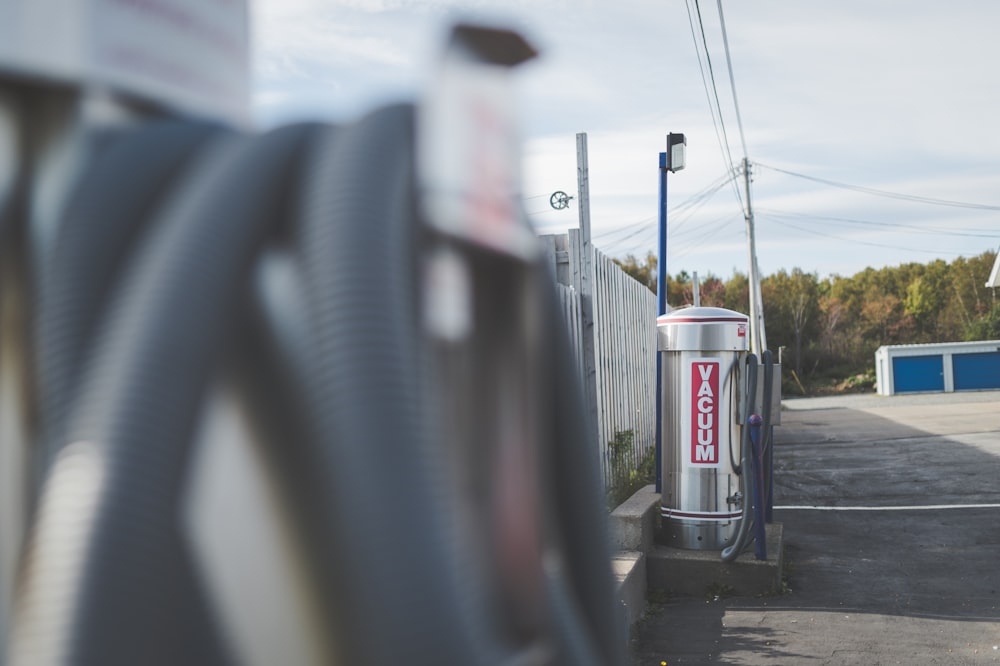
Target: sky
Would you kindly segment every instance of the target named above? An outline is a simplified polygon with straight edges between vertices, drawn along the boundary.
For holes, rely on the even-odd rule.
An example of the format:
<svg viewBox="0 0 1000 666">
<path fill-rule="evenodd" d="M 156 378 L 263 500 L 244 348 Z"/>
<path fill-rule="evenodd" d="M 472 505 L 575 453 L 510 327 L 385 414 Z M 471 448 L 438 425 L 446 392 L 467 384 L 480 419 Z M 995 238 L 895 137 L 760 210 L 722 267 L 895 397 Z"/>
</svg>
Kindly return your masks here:
<svg viewBox="0 0 1000 666">
<path fill-rule="evenodd" d="M 989 0 L 840 0 L 834 3 L 793 0 L 721 0 L 736 90 L 735 104 L 723 41 L 718 1 L 676 0 L 251 0 L 254 75 L 252 108 L 258 125 L 267 127 L 306 118 L 347 122 L 386 102 L 417 99 L 426 88 L 451 25 L 460 18 L 518 30 L 540 51 L 539 57 L 518 67 L 513 76 L 522 135 L 524 207 L 538 233 L 562 233 L 578 224 L 577 199 L 566 210 L 554 211 L 547 202 L 557 189 L 576 196 L 576 133 L 587 132 L 592 236 L 598 249 L 615 258 L 657 251 L 658 159 L 670 131 L 687 136 L 687 168 L 668 176 L 668 271 L 730 276 L 734 270 L 747 272 L 747 241 L 740 164 L 749 157 L 758 260 L 762 276 L 796 267 L 821 275 L 852 275 L 864 269 L 977 255 L 1000 247 L 1000 38 L 1000 4 Z M 928 199 L 974 206 L 932 203 Z"/>
</svg>

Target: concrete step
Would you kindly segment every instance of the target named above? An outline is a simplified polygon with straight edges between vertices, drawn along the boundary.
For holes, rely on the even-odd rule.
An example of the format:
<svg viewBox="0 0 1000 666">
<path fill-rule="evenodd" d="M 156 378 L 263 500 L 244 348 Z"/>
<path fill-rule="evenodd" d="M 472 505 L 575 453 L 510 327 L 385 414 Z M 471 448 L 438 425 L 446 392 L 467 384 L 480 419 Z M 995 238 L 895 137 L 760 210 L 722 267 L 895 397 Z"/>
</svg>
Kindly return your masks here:
<svg viewBox="0 0 1000 666">
<path fill-rule="evenodd" d="M 617 597 L 624 617 L 625 626 L 630 630 L 641 617 L 645 610 L 647 589 L 647 568 L 644 553 L 637 551 L 620 551 L 613 554 L 611 560 L 613 575 L 615 579 Z"/>
<path fill-rule="evenodd" d="M 646 555 L 647 585 L 650 590 L 658 590 L 671 595 L 700 596 L 755 596 L 779 593 L 782 588 L 783 544 L 783 529 L 780 523 L 767 524 L 767 560 L 756 560 L 752 547 L 731 563 L 722 562 L 719 551 L 702 551 L 684 550 L 656 544 Z"/>
</svg>

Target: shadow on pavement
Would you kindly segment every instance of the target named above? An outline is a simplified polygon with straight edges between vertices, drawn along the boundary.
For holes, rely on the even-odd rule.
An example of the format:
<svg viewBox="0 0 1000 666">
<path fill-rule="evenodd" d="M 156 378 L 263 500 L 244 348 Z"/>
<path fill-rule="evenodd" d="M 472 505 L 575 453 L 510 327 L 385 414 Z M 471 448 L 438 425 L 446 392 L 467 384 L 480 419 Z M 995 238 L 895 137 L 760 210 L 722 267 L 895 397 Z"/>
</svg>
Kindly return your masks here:
<svg viewBox="0 0 1000 666">
<path fill-rule="evenodd" d="M 1000 655 L 1000 581 L 1000 403 L 972 405 L 924 405 L 895 409 L 829 409 L 786 412 L 775 436 L 775 520 L 784 523 L 787 594 L 772 597 L 711 599 L 677 598 L 652 608 L 633 641 L 634 664 L 648 665 L 699 663 L 764 664 L 827 663 L 993 663 Z"/>
</svg>

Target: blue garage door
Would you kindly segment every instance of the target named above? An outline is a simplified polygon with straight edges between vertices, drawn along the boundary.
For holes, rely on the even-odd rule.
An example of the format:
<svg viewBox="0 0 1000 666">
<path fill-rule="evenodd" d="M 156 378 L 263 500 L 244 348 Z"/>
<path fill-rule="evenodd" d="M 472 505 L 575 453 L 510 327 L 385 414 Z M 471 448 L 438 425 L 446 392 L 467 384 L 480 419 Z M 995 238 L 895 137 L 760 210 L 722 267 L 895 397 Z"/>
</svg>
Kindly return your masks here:
<svg viewBox="0 0 1000 666">
<path fill-rule="evenodd" d="M 906 356 L 893 358 L 893 365 L 894 387 L 896 393 L 944 391 L 943 355 L 929 355 L 927 356 Z"/>
<path fill-rule="evenodd" d="M 1000 389 L 1000 351 L 979 353 L 955 354 L 953 358 L 954 386 L 956 390 Z"/>
</svg>

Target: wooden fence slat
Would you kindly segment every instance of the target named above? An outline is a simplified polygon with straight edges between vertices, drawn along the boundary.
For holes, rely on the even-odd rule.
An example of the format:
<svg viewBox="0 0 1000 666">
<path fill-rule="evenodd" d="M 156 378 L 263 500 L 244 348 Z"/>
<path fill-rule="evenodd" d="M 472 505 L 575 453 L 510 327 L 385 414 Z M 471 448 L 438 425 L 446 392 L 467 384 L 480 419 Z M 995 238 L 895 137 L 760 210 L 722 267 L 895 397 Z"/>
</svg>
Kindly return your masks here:
<svg viewBox="0 0 1000 666">
<path fill-rule="evenodd" d="M 594 290 L 592 303 L 594 340 L 594 361 L 596 392 L 595 413 L 591 416 L 597 435 L 602 476 L 606 487 L 610 487 L 618 470 L 612 469 L 610 445 L 617 433 L 629 430 L 633 432 L 632 448 L 626 454 L 628 469 L 634 469 L 655 445 L 655 343 L 656 297 L 649 289 L 629 276 L 606 255 L 594 248 Z M 566 236 L 545 240 L 545 250 L 559 284 L 560 301 L 580 378 L 585 378 L 580 295 L 581 244 L 578 230 L 570 230 Z"/>
</svg>

